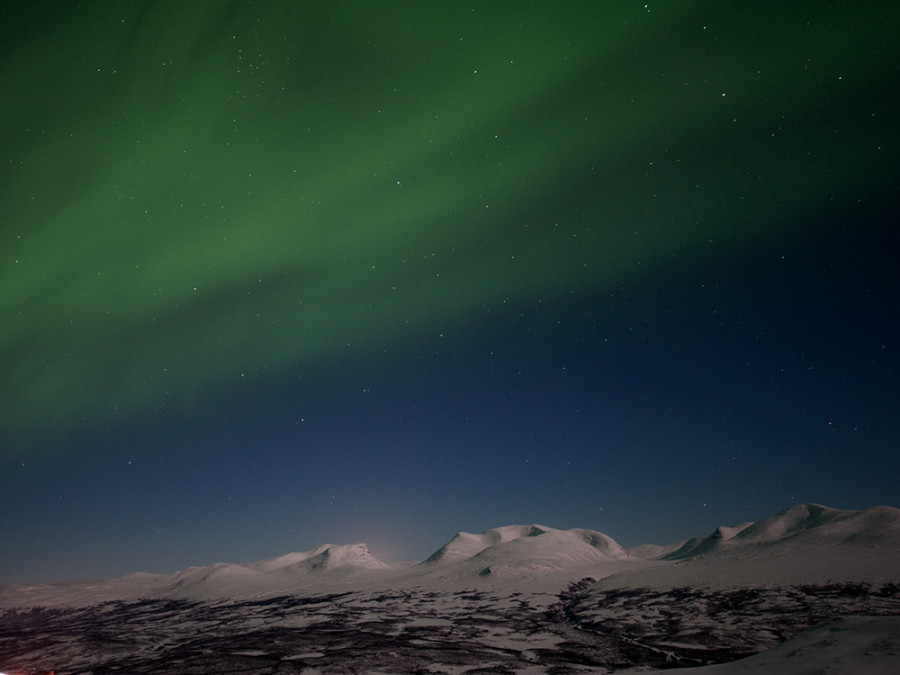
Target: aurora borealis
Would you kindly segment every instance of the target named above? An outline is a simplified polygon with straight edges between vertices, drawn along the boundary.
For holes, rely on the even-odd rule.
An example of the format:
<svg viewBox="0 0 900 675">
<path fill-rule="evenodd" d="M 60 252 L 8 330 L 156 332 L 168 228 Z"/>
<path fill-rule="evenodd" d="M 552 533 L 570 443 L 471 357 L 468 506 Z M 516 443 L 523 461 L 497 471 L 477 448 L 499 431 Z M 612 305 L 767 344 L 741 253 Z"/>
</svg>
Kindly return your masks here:
<svg viewBox="0 0 900 675">
<path fill-rule="evenodd" d="M 14 553 L 0 563 L 0 583 L 169 570 L 221 560 L 242 562 L 321 544 L 365 541 L 382 557 L 421 557 L 459 528 L 475 531 L 515 521 L 599 529 L 628 544 L 626 531 L 663 544 L 698 532 L 670 532 L 666 524 L 703 521 L 705 503 L 745 521 L 782 509 L 792 499 L 848 508 L 898 502 L 897 289 L 897 93 L 900 11 L 886 3 L 797 3 L 775 9 L 731 3 L 336 3 L 160 2 L 33 3 L 0 11 L 0 365 L 0 472 L 7 496 L 0 512 L 0 537 Z"/>
</svg>

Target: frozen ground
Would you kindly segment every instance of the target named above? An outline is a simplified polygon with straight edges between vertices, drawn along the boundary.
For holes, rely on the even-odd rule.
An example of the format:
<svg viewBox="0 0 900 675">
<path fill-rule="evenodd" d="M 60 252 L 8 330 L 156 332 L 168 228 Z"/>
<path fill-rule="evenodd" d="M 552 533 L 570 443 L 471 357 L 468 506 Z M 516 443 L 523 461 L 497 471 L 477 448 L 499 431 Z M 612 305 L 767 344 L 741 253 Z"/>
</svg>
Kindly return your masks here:
<svg viewBox="0 0 900 675">
<path fill-rule="evenodd" d="M 690 673 L 698 675 L 748 675 L 760 673 L 775 675 L 809 675 L 825 673 L 846 673 L 856 675 L 895 675 L 898 671 L 898 659 L 900 655 L 900 617 L 851 617 L 822 623 L 808 629 L 776 648 L 739 661 L 701 668 L 668 670 L 667 673 Z"/>
<path fill-rule="evenodd" d="M 606 536 L 586 530 L 561 531 L 539 526 L 510 526 L 475 535 L 460 533 L 422 564 L 390 569 L 370 556 L 364 546 L 325 547 L 246 565 L 215 564 L 170 575 L 138 575 L 92 584 L 1 588 L 0 608 L 0 671 L 9 675 L 25 673 L 524 673 L 641 672 L 684 667 L 696 672 L 900 672 L 900 510 L 880 508 L 848 513 L 805 504 L 755 524 L 717 530 L 712 535 L 669 547 L 642 547 L 627 553 Z"/>
</svg>

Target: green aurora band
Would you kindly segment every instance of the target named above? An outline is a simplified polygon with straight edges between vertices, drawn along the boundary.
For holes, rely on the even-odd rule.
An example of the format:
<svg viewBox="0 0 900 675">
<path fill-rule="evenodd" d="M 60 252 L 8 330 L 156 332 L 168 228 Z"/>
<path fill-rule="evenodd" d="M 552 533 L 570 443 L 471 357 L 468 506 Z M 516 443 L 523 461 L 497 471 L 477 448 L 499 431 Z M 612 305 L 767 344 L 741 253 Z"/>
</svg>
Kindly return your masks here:
<svg viewBox="0 0 900 675">
<path fill-rule="evenodd" d="M 815 236 L 808 220 L 834 200 L 848 200 L 883 191 L 897 167 L 895 96 L 897 8 L 889 3 L 796 3 L 776 9 L 717 2 L 692 3 L 690 10 L 633 3 L 571 3 L 531 6 L 491 3 L 475 8 L 425 3 L 352 3 L 311 9 L 306 3 L 215 3 L 92 3 L 86 8 L 35 2 L 21 17 L 6 11 L 0 71 L 3 163 L 0 181 L 0 433 L 5 453 L 21 451 L 48 428 L 62 434 L 153 418 L 168 410 L 182 415 L 250 377 L 274 377 L 341 360 L 358 345 L 374 351 L 421 340 L 478 319 L 493 306 L 561 302 L 573 292 L 602 292 L 618 282 L 665 278 L 692 256 L 773 236 Z M 669 35 L 693 31 L 693 41 L 676 43 Z"/>
</svg>

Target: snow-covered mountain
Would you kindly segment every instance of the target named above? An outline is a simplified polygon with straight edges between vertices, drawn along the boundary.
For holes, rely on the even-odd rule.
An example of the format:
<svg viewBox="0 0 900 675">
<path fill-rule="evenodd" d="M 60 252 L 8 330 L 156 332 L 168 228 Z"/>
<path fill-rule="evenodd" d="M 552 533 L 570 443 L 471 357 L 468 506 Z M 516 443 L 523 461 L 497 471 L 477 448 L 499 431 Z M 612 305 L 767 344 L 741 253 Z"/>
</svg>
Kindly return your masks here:
<svg viewBox="0 0 900 675">
<path fill-rule="evenodd" d="M 486 530 L 480 534 L 458 533 L 424 562 L 424 566 L 447 566 L 452 565 L 484 575 L 515 569 L 526 569 L 535 571 L 578 568 L 597 563 L 628 558 L 626 551 L 612 538 L 602 533 L 586 529 L 559 530 L 541 525 L 515 525 Z"/>
<path fill-rule="evenodd" d="M 423 562 L 411 569 L 405 582 L 420 578 L 423 583 L 444 588 L 462 588 L 476 582 L 479 586 L 510 587 L 524 584 L 536 591 L 552 592 L 571 579 L 589 575 L 603 577 L 622 570 L 659 564 L 632 558 L 617 542 L 607 535 L 588 529 L 557 530 L 540 524 L 507 526 L 487 530 L 479 534 L 459 532 Z"/>
<path fill-rule="evenodd" d="M 534 585 L 565 585 L 566 580 L 590 576 L 610 585 L 672 586 L 677 585 L 731 586 L 736 583 L 759 584 L 776 579 L 784 583 L 801 583 L 808 580 L 865 579 L 874 583 L 891 578 L 900 567 L 900 510 L 882 505 L 861 511 L 847 511 L 803 503 L 756 522 L 717 528 L 712 534 L 669 546 L 646 545 L 627 551 L 608 535 L 588 529 L 560 530 L 541 525 L 512 525 L 490 529 L 478 534 L 459 532 L 422 563 L 392 567 L 375 558 L 364 544 L 319 546 L 313 549 L 246 564 L 216 563 L 164 575 L 140 573 L 98 582 L 58 585 L 17 585 L 0 587 L 0 607 L 46 605 L 81 605 L 117 599 L 157 598 L 201 599 L 263 597 L 314 589 L 391 587 L 433 584 L 446 588 L 473 584 L 530 583 Z"/>
<path fill-rule="evenodd" d="M 270 573 L 277 570 L 283 573 L 310 573 L 340 570 L 367 570 L 386 569 L 388 566 L 371 554 L 366 545 L 361 543 L 352 545 L 336 545 L 326 544 L 306 552 L 289 554 L 275 558 L 243 565 L 248 569 L 264 573 Z"/>
<path fill-rule="evenodd" d="M 662 560 L 677 560 L 684 559 L 713 552 L 720 549 L 723 542 L 730 540 L 743 530 L 751 526 L 753 522 L 748 522 L 740 525 L 731 527 L 719 526 L 712 534 L 701 537 L 695 537 L 688 540 L 675 550 L 669 551 L 659 556 Z"/>
<path fill-rule="evenodd" d="M 663 556 L 666 560 L 681 560 L 719 552 L 733 552 L 746 547 L 804 547 L 812 545 L 816 547 L 841 545 L 860 546 L 873 546 L 877 545 L 900 546 L 900 510 L 884 506 L 873 507 L 862 511 L 839 510 L 816 504 L 802 504 L 791 507 L 761 521 L 744 523 L 733 527 L 720 527 L 708 536 L 689 540 L 678 549 Z"/>
<path fill-rule="evenodd" d="M 633 557 L 642 552 L 645 558 L 656 552 L 656 559 L 671 564 L 648 570 L 630 570 L 603 580 L 610 586 L 670 587 L 678 584 L 719 588 L 747 585 L 819 583 L 855 580 L 876 584 L 891 581 L 900 569 L 900 509 L 884 506 L 877 506 L 862 510 L 840 510 L 816 504 L 803 504 L 793 506 L 764 519 L 731 527 L 719 527 L 707 536 L 693 538 L 674 548 L 640 547 L 643 551 L 632 551 Z"/>
<path fill-rule="evenodd" d="M 879 668 L 871 672 L 900 672 L 900 510 L 886 506 L 848 512 L 806 503 L 753 523 L 717 528 L 710 534 L 667 546 L 645 545 L 626 551 L 606 534 L 586 529 L 559 530 L 540 525 L 509 525 L 475 534 L 459 532 L 423 562 L 389 566 L 373 557 L 364 544 L 329 545 L 246 564 L 216 563 L 165 575 L 139 573 L 92 583 L 0 587 L 0 669 L 4 672 L 270 672 L 287 664 L 305 672 L 407 672 L 432 669 L 544 673 L 593 667 L 606 672 L 632 667 L 642 670 L 720 663 L 710 672 L 798 672 L 811 663 L 803 654 L 816 650 L 816 667 L 840 659 L 853 665 L 844 672 L 862 672 L 856 665 Z"/>
<path fill-rule="evenodd" d="M 343 545 L 324 544 L 308 551 L 291 553 L 274 558 L 245 564 L 217 563 L 189 568 L 170 574 L 137 573 L 114 579 L 95 582 L 65 584 L 13 585 L 0 587 L 0 606 L 32 606 L 85 605 L 114 600 L 135 600 L 139 598 L 167 598 L 203 600 L 270 596 L 283 593 L 301 592 L 312 587 L 326 588 L 330 585 L 347 585 L 357 581 L 364 585 L 376 579 L 379 572 L 390 567 L 372 555 L 365 544 Z"/>
</svg>

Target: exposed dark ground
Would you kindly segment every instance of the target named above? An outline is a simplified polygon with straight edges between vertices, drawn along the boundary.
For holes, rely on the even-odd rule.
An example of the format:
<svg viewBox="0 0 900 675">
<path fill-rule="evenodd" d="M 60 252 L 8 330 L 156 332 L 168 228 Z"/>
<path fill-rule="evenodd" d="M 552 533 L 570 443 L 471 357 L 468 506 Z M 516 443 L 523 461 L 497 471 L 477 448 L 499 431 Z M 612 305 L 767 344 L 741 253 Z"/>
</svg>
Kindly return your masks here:
<svg viewBox="0 0 900 675">
<path fill-rule="evenodd" d="M 488 591 L 431 592 L 419 589 L 373 593 L 356 592 L 304 597 L 287 596 L 246 602 L 204 602 L 156 599 L 133 602 L 111 602 L 84 608 L 32 608 L 0 612 L 0 670 L 9 673 L 152 673 L 496 673 L 529 671 L 535 673 L 609 672 L 637 666 L 664 668 L 726 662 L 771 648 L 813 624 L 852 614 L 900 615 L 900 585 L 841 584 L 739 589 L 721 592 L 690 588 L 603 591 L 584 580 L 570 585 L 549 608 L 523 593 L 498 594 Z"/>
</svg>

